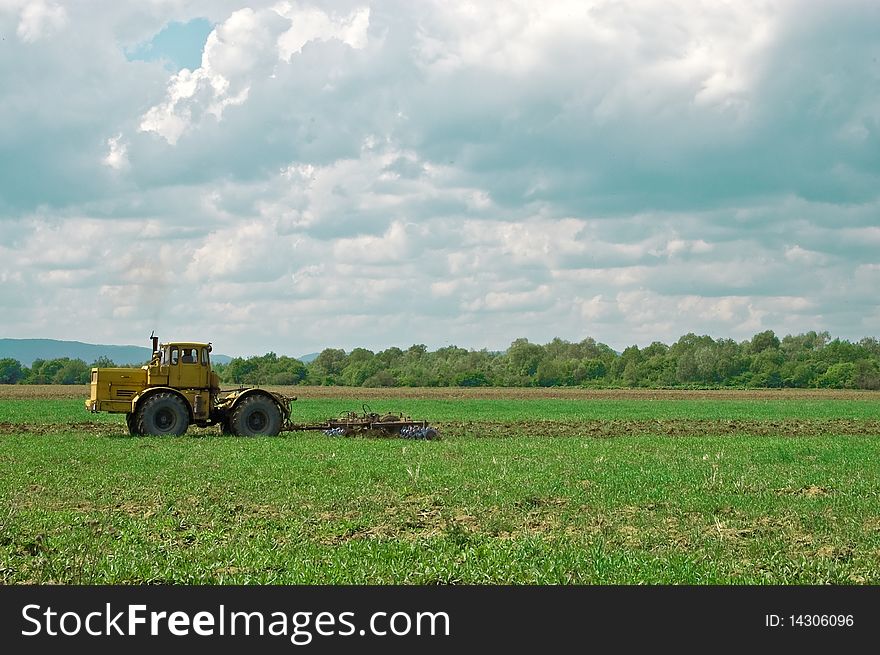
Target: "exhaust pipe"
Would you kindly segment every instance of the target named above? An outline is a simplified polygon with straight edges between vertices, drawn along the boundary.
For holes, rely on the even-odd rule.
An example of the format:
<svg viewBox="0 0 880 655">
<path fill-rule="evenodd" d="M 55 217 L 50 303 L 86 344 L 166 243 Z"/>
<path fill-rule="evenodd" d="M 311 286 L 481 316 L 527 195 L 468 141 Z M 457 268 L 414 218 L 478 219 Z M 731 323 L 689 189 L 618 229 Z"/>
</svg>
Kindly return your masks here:
<svg viewBox="0 0 880 655">
<path fill-rule="evenodd" d="M 153 355 L 157 354 L 159 350 L 158 347 L 158 341 L 159 341 L 158 337 L 154 335 L 154 332 L 151 332 L 151 336 L 150 337 L 152 344 L 152 349 Z"/>
</svg>

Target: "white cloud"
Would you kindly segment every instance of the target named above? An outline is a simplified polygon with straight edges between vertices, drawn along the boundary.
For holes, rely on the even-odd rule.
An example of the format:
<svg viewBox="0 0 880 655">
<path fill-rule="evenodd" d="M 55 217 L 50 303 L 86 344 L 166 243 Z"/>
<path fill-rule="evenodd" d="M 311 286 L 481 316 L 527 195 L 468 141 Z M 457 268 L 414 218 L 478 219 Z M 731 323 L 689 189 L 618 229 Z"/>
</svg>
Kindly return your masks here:
<svg viewBox="0 0 880 655">
<path fill-rule="evenodd" d="M 20 21 L 16 31 L 19 38 L 26 43 L 31 43 L 50 37 L 63 29 L 67 22 L 67 13 L 64 7 L 54 3 L 48 3 L 42 0 L 36 0 L 28 3 L 21 9 Z"/>
<path fill-rule="evenodd" d="M 367 32 L 369 25 L 370 9 L 366 7 L 357 9 L 346 16 L 337 17 L 326 13 L 317 8 L 282 2 L 274 8 L 281 15 L 290 19 L 291 27 L 279 37 L 277 42 L 279 58 L 288 62 L 292 56 L 301 51 L 304 46 L 311 41 L 319 40 L 336 39 L 356 49 L 364 48 L 367 44 Z"/>
<path fill-rule="evenodd" d="M 363 48 L 366 44 L 366 32 L 369 25 L 369 9 L 361 9 L 339 19 L 315 8 L 300 8 L 289 3 L 281 3 L 270 8 L 255 10 L 247 7 L 235 11 L 209 34 L 204 49 L 201 66 L 193 71 L 184 68 L 170 79 L 165 101 L 150 108 L 142 117 L 139 129 L 144 132 L 155 132 L 173 146 L 185 132 L 208 114 L 219 122 L 228 106 L 241 106 L 247 101 L 252 84 L 274 77 L 277 67 L 287 61 L 307 43 L 316 40 L 336 39 L 354 48 Z"/>
<path fill-rule="evenodd" d="M 554 300 L 551 288 L 547 285 L 541 285 L 534 289 L 523 291 L 490 291 L 483 296 L 472 301 L 464 303 L 464 308 L 468 311 L 509 312 L 534 311 L 546 309 Z"/>
<path fill-rule="evenodd" d="M 106 165 L 115 170 L 122 170 L 127 169 L 130 165 L 127 155 L 127 145 L 121 142 L 122 137 L 121 133 L 107 139 L 108 152 L 103 160 Z"/>
<path fill-rule="evenodd" d="M 396 222 L 391 225 L 386 233 L 382 237 L 366 236 L 338 239 L 333 246 L 333 252 L 337 260 L 348 261 L 358 264 L 390 264 L 398 262 L 411 257 L 409 241 L 406 226 Z"/>
<path fill-rule="evenodd" d="M 602 294 L 598 294 L 587 300 L 576 299 L 575 301 L 580 307 L 580 311 L 583 318 L 588 321 L 594 321 L 608 315 L 612 306 L 610 302 L 604 300 Z"/>
<path fill-rule="evenodd" d="M 798 245 L 793 245 L 785 249 L 785 259 L 790 262 L 802 264 L 809 266 L 822 264 L 828 259 L 820 253 L 803 248 Z"/>
</svg>

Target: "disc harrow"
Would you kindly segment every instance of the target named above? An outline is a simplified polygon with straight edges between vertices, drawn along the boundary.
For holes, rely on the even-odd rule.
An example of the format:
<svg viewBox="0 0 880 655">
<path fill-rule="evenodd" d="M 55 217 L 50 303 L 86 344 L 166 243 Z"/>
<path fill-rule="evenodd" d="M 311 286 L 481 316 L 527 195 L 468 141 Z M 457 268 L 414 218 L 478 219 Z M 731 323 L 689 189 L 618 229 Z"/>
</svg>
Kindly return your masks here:
<svg viewBox="0 0 880 655">
<path fill-rule="evenodd" d="M 340 417 L 331 419 L 323 423 L 315 424 L 288 424 L 285 429 L 292 431 L 321 431 L 328 436 L 361 437 L 396 437 L 413 440 L 436 440 L 440 438 L 440 433 L 436 428 L 431 426 L 424 420 L 415 420 L 410 416 L 400 413 L 379 414 L 371 411 L 366 404 L 362 408 L 364 412 L 360 413 L 350 411 Z"/>
</svg>

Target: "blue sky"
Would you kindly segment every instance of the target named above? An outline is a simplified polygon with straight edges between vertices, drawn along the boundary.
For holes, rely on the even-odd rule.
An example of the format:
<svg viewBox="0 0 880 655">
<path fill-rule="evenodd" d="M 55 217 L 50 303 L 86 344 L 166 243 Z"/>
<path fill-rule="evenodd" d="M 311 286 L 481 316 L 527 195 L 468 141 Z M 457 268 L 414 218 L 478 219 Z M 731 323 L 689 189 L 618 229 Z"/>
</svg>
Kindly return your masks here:
<svg viewBox="0 0 880 655">
<path fill-rule="evenodd" d="M 195 69 L 200 66 L 205 43 L 214 26 L 204 18 L 195 18 L 185 22 L 169 22 L 158 34 L 126 51 L 126 55 L 129 60 L 158 61 L 164 63 L 165 67 L 176 73 L 182 68 Z"/>
<path fill-rule="evenodd" d="M 525 2 L 251 2 L 203 1 L 59 3 L 1 0 L 0 22 L 0 336 L 58 338 L 107 343 L 141 343 L 153 329 L 164 339 L 209 339 L 226 354 L 305 353 L 328 347 L 457 346 L 498 350 L 520 336 L 535 342 L 591 337 L 617 348 L 676 339 L 687 332 L 742 339 L 769 328 L 781 335 L 816 329 L 849 339 L 878 335 L 880 261 L 880 4 L 867 0 L 830 3 L 784 0 L 702 3 L 654 0 Z"/>
</svg>

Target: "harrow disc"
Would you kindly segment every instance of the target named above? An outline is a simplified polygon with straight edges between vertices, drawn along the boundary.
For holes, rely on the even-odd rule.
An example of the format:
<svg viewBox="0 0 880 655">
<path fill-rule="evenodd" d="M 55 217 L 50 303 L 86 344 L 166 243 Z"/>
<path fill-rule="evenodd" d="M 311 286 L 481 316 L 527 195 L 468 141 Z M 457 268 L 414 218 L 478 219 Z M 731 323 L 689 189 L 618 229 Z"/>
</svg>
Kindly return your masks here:
<svg viewBox="0 0 880 655">
<path fill-rule="evenodd" d="M 400 436 L 405 439 L 426 440 L 434 440 L 439 439 L 439 432 L 434 428 L 430 426 L 423 427 L 417 426 L 405 426 L 400 431 Z"/>
<path fill-rule="evenodd" d="M 358 436 L 391 437 L 398 437 L 411 440 L 438 440 L 440 437 L 439 431 L 435 428 L 430 426 L 423 427 L 415 425 L 406 425 L 397 430 L 385 430 L 355 429 L 343 427 L 335 427 L 323 430 L 324 434 L 331 437 Z"/>
</svg>

